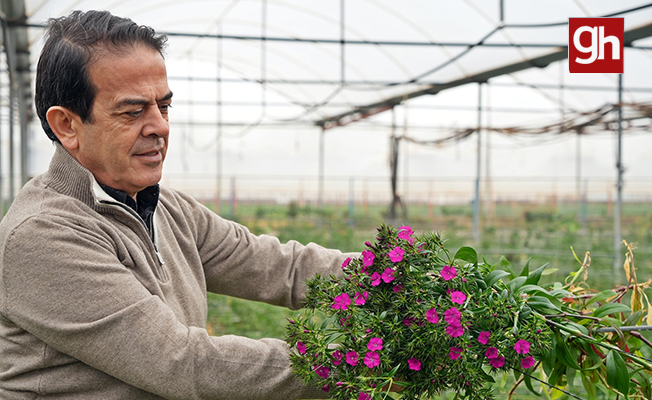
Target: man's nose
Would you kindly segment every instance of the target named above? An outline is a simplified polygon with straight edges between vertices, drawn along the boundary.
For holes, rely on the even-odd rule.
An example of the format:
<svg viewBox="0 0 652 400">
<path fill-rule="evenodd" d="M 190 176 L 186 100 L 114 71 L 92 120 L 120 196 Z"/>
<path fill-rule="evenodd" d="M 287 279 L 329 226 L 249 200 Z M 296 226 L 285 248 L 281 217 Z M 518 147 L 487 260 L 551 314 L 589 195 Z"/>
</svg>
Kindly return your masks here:
<svg viewBox="0 0 652 400">
<path fill-rule="evenodd" d="M 160 110 L 158 106 L 153 106 L 148 108 L 146 121 L 142 131 L 143 136 L 152 136 L 165 137 L 169 135 L 169 123 L 167 118 L 167 114 L 165 114 Z"/>
</svg>

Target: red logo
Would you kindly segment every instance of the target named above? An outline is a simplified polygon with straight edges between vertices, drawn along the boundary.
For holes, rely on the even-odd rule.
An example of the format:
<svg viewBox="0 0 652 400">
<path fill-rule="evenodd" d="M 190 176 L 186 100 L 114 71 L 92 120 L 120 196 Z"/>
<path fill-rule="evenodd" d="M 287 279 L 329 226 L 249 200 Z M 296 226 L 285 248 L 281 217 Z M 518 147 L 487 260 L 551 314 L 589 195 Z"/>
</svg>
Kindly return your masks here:
<svg viewBox="0 0 652 400">
<path fill-rule="evenodd" d="M 624 51 L 624 18 L 569 18 L 569 44 L 568 48 L 569 68 L 569 73 L 623 73 L 624 67 L 623 59 Z"/>
</svg>

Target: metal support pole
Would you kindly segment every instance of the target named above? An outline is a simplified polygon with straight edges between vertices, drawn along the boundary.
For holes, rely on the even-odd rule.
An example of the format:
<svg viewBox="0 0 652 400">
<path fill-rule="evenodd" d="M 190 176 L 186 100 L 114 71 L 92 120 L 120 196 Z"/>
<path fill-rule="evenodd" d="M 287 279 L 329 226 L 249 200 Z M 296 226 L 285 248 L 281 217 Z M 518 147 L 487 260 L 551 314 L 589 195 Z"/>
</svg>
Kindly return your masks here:
<svg viewBox="0 0 652 400">
<path fill-rule="evenodd" d="M 216 135 L 216 184 L 215 211 L 218 215 L 221 211 L 221 198 L 222 176 L 222 162 L 223 158 L 222 143 L 222 86 L 221 81 L 222 59 L 222 40 L 220 37 L 217 41 L 216 55 L 217 65 L 216 97 L 217 101 L 216 118 L 217 118 Z M 217 33 L 221 35 L 221 22 Z"/>
<path fill-rule="evenodd" d="M 617 157 L 616 166 L 617 170 L 616 199 L 614 207 L 614 261 L 613 265 L 614 283 L 618 282 L 621 275 L 622 277 L 622 259 L 621 255 L 622 243 L 621 216 L 622 216 L 622 198 L 623 178 L 624 168 L 622 164 L 622 102 L 623 74 L 618 74 L 618 126 L 617 149 Z"/>
<path fill-rule="evenodd" d="M 475 191 L 473 203 L 473 240 L 478 247 L 480 243 L 480 190 L 481 168 L 481 139 L 482 105 L 482 83 L 478 83 L 478 117 L 477 140 L 477 155 L 476 170 Z"/>
<path fill-rule="evenodd" d="M 320 132 L 319 145 L 319 154 L 318 177 L 318 205 L 320 208 L 324 206 L 324 160 L 325 156 L 324 145 L 325 130 L 323 126 Z"/>
<path fill-rule="evenodd" d="M 9 203 L 10 205 L 13 201 L 15 193 L 14 182 L 14 168 L 15 164 L 14 155 L 14 112 L 16 93 L 15 86 L 16 88 L 16 63 L 15 44 L 13 40 L 14 35 L 13 34 L 12 29 L 7 27 L 5 22 L 3 21 L 4 42 L 9 74 L 9 158 Z"/>
<path fill-rule="evenodd" d="M 25 88 L 23 80 L 23 75 L 22 73 L 18 75 L 17 97 L 18 96 L 17 102 L 20 131 L 20 188 L 29 180 L 28 171 L 28 126 L 27 117 Z"/>
</svg>

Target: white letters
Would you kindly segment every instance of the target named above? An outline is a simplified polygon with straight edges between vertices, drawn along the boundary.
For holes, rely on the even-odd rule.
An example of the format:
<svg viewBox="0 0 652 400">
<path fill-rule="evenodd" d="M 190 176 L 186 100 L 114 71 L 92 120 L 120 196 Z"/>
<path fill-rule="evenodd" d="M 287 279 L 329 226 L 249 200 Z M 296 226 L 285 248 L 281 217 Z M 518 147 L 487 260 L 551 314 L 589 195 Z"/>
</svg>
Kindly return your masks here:
<svg viewBox="0 0 652 400">
<path fill-rule="evenodd" d="M 605 45 L 607 42 L 611 44 L 612 50 L 612 59 L 616 60 L 620 59 L 620 41 L 615 35 L 604 37 L 604 26 L 597 27 L 583 26 L 576 30 L 573 36 L 573 44 L 577 50 L 583 53 L 590 53 L 589 58 L 581 59 L 583 58 L 576 57 L 575 62 L 582 64 L 592 64 L 596 59 L 603 60 L 605 51 Z M 591 45 L 588 47 L 583 46 L 580 42 L 580 35 L 585 32 L 589 32 L 591 35 Z"/>
</svg>

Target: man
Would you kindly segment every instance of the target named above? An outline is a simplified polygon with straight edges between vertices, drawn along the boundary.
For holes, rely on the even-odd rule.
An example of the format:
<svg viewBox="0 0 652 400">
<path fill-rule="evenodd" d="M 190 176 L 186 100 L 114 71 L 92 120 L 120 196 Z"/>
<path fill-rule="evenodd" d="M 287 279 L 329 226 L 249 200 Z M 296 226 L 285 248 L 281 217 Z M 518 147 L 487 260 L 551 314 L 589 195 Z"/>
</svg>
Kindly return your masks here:
<svg viewBox="0 0 652 400">
<path fill-rule="evenodd" d="M 158 187 L 168 144 L 168 113 L 172 99 L 162 52 L 166 39 L 148 28 L 104 12 L 91 11 L 49 21 L 47 39 L 37 67 L 36 107 L 44 129 L 57 147 L 48 171 L 25 185 L 0 225 L 0 399 L 284 399 L 325 397 L 325 393 L 306 387 L 290 375 L 287 344 L 276 339 L 252 340 L 236 336 L 210 337 L 206 330 L 206 290 L 298 309 L 304 300 L 304 280 L 317 273 L 337 273 L 346 255 L 311 244 L 303 246 L 293 241 L 283 245 L 270 236 L 254 236 L 244 227 L 224 220 L 181 193 Z"/>
</svg>

